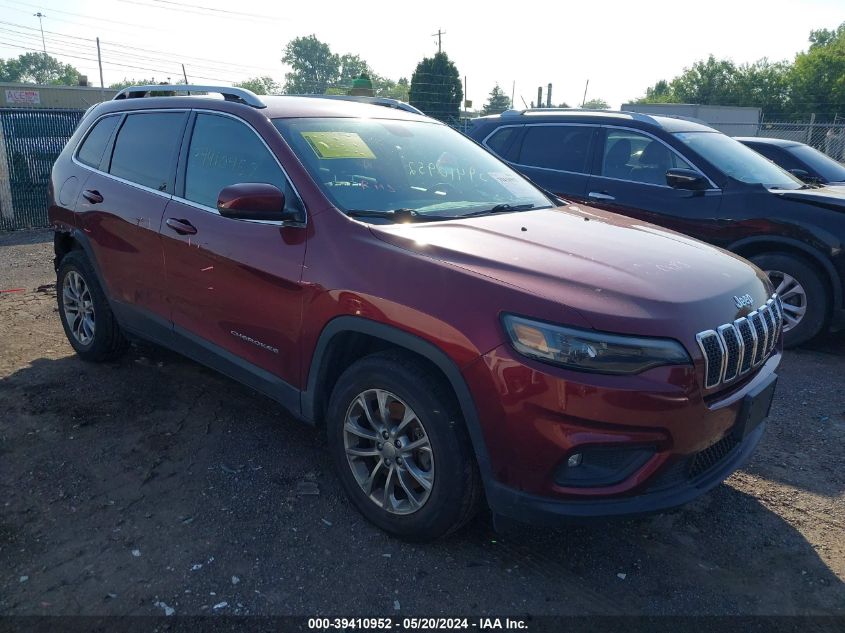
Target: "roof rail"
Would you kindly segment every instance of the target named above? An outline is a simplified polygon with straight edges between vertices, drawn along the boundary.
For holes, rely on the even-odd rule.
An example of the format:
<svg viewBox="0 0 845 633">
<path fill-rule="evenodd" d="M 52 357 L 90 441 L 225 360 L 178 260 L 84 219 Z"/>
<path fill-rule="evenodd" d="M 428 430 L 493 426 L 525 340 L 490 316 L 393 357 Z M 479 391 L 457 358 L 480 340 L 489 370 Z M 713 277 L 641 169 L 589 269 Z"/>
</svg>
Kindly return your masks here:
<svg viewBox="0 0 845 633">
<path fill-rule="evenodd" d="M 601 115 L 602 114 L 623 114 L 629 116 L 633 119 L 645 122 L 654 122 L 653 116 L 663 116 L 665 117 L 691 119 L 680 115 L 653 115 L 650 113 L 642 113 L 633 111 L 601 109 L 573 108 L 538 108 L 510 109 L 503 112 L 500 116 L 519 116 L 527 114 L 537 114 L 559 112 L 566 112 Z"/>
<path fill-rule="evenodd" d="M 248 89 L 233 87 L 179 84 L 171 85 L 166 83 L 159 85 L 142 85 L 125 87 L 116 94 L 113 100 L 148 97 L 150 92 L 208 92 L 221 94 L 225 100 L 244 104 L 257 108 L 265 108 L 266 104 L 254 93 Z"/>
<path fill-rule="evenodd" d="M 330 99 L 364 103 L 388 107 L 418 114 L 425 115 L 422 111 L 406 102 L 388 97 L 374 96 L 346 95 L 342 94 L 338 95 L 316 94 L 290 94 L 289 96 Z"/>
<path fill-rule="evenodd" d="M 546 112 L 567 111 L 578 110 L 578 108 L 560 108 L 556 107 L 552 108 L 544 108 L 533 108 L 515 109 L 511 109 L 507 110 L 502 113 L 503 116 L 512 116 L 521 115 L 526 113 L 537 112 Z"/>
</svg>

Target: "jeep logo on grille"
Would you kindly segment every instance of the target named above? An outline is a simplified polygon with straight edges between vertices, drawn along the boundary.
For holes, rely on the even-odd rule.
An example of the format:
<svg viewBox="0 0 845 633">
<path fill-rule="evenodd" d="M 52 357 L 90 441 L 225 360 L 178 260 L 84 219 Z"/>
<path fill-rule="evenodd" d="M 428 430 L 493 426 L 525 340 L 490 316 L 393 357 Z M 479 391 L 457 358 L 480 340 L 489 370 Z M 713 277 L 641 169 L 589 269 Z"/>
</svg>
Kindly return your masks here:
<svg viewBox="0 0 845 633">
<path fill-rule="evenodd" d="M 741 296 L 733 296 L 734 301 L 737 307 L 741 309 L 741 308 L 751 306 L 753 303 L 753 298 L 750 294 L 746 294 Z"/>
</svg>

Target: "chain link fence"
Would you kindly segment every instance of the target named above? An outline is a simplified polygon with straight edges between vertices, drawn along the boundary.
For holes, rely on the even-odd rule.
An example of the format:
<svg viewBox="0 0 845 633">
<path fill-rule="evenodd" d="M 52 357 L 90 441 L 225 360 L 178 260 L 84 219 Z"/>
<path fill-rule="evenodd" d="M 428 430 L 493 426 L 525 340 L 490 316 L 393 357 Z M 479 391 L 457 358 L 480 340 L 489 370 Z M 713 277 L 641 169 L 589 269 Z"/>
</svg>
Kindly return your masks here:
<svg viewBox="0 0 845 633">
<path fill-rule="evenodd" d="M 0 231 L 15 230 L 48 226 L 47 211 L 47 191 L 52 166 L 84 114 L 84 110 L 68 109 L 55 110 L 43 109 L 1 108 L 0 113 Z"/>
</svg>

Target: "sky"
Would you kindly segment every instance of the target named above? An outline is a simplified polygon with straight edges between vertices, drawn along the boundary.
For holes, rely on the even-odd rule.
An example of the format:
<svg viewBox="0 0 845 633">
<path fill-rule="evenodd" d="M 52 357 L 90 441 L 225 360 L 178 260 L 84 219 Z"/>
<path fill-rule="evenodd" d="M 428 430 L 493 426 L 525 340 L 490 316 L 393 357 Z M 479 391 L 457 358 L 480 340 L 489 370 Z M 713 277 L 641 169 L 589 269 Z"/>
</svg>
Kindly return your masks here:
<svg viewBox="0 0 845 633">
<path fill-rule="evenodd" d="M 180 79 L 184 62 L 190 83 L 230 84 L 257 75 L 269 75 L 281 83 L 287 68 L 279 61 L 288 40 L 313 33 L 336 53 L 358 53 L 379 74 L 394 79 L 411 76 L 418 61 L 437 52 L 436 31 L 443 30 L 443 47 L 467 82 L 467 97 L 479 108 L 497 82 L 509 96 L 514 88 L 516 107 L 536 99 L 537 87 L 553 83 L 552 102 L 580 105 L 588 79 L 587 99 L 602 98 L 615 108 L 644 94 L 647 87 L 662 78 L 671 79 L 692 63 L 711 54 L 745 64 L 766 57 L 772 60 L 792 59 L 797 51 L 806 49 L 811 29 L 834 28 L 845 20 L 845 0 L 712 0 L 705 2 L 630 1 L 489 3 L 372 1 L 359 3 L 333 0 L 310 2 L 195 0 L 0 0 L 0 58 L 14 57 L 29 50 L 43 50 L 36 12 L 42 12 L 47 52 L 76 67 L 99 87 L 95 37 L 100 37 L 105 85 L 127 78 Z"/>
</svg>

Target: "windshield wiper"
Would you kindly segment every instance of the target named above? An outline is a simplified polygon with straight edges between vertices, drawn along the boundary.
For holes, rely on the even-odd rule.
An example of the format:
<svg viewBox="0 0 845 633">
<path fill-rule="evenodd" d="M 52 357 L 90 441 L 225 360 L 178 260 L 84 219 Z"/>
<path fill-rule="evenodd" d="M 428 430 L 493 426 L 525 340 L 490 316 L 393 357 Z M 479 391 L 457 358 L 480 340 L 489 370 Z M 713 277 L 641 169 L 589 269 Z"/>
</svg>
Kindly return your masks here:
<svg viewBox="0 0 845 633">
<path fill-rule="evenodd" d="M 461 218 L 479 216 L 507 212 L 516 212 L 529 210 L 535 208 L 536 205 L 532 203 L 512 205 L 508 203 L 501 203 L 503 204 L 498 204 L 489 209 L 482 210 L 473 212 L 459 216 Z"/>
<path fill-rule="evenodd" d="M 457 218 L 445 216 L 437 216 L 419 213 L 415 209 L 407 208 L 401 208 L 397 209 L 384 211 L 380 210 L 365 210 L 357 209 L 347 210 L 346 214 L 351 217 L 372 218 L 383 218 L 391 220 L 394 222 L 411 222 L 453 220 Z"/>
</svg>

